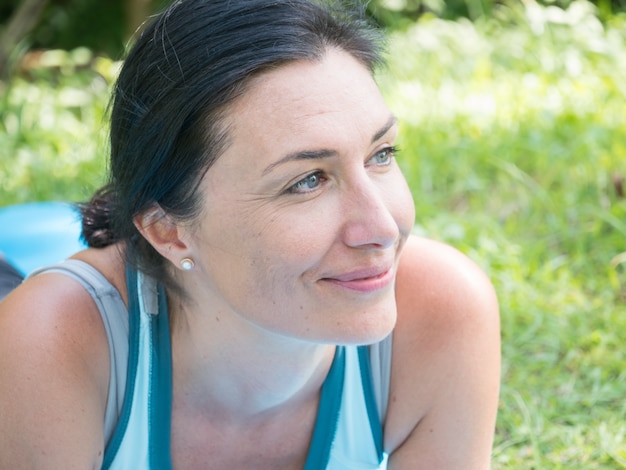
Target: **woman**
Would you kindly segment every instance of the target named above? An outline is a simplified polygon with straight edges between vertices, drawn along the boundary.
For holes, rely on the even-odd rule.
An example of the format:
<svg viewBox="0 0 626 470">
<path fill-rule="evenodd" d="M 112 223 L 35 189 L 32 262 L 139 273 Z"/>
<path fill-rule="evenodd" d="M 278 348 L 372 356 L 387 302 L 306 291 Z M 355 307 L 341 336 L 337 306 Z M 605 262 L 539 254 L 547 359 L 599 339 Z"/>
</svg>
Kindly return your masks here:
<svg viewBox="0 0 626 470">
<path fill-rule="evenodd" d="M 162 468 L 349 469 L 385 467 L 397 469 L 488 469 L 498 397 L 499 369 L 499 333 L 497 303 L 490 283 L 475 265 L 451 247 L 411 236 L 414 212 L 410 193 L 394 159 L 397 124 L 371 77 L 379 60 L 378 41 L 370 28 L 350 13 L 304 0 L 184 0 L 173 5 L 146 28 L 129 53 L 116 85 L 111 118 L 110 183 L 83 207 L 84 236 L 91 247 L 59 265 L 33 274 L 0 305 L 0 468 Z"/>
</svg>

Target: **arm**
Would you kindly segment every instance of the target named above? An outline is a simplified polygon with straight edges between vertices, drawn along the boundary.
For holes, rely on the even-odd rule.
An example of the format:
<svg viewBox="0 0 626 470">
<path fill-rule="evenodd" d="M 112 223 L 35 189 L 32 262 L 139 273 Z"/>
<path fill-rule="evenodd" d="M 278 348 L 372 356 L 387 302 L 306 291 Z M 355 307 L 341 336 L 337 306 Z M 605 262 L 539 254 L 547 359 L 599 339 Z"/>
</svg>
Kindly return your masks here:
<svg viewBox="0 0 626 470">
<path fill-rule="evenodd" d="M 498 401 L 500 376 L 500 337 L 497 299 L 490 283 L 478 267 L 459 252 L 445 245 L 424 239 L 411 238 L 403 252 L 398 274 L 396 293 L 398 308 L 398 321 L 395 329 L 389 411 L 385 426 L 385 445 L 390 454 L 389 469 L 469 470 L 489 469 Z"/>
<path fill-rule="evenodd" d="M 96 307 L 90 296 L 76 281 L 59 274 L 42 274 L 26 281 L 0 303 L 0 423 L 0 468 L 41 469 L 77 469 L 100 468 L 103 455 L 103 424 L 109 379 L 108 348 L 105 330 Z"/>
</svg>

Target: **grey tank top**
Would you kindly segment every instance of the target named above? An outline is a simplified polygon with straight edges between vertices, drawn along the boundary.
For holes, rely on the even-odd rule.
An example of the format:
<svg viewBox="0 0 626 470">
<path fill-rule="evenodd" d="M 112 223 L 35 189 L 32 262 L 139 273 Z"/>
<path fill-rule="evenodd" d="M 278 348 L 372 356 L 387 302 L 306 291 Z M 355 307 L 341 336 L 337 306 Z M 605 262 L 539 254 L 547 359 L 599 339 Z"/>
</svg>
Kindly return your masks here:
<svg viewBox="0 0 626 470">
<path fill-rule="evenodd" d="M 43 273 L 60 273 L 76 280 L 84 287 L 94 300 L 101 315 L 106 332 L 109 346 L 110 377 L 104 427 L 105 443 L 108 443 L 117 423 L 122 408 L 126 386 L 129 343 L 129 330 L 128 311 L 117 289 L 97 270 L 87 263 L 77 260 L 67 260 L 60 263 L 33 271 L 28 277 Z"/>
</svg>

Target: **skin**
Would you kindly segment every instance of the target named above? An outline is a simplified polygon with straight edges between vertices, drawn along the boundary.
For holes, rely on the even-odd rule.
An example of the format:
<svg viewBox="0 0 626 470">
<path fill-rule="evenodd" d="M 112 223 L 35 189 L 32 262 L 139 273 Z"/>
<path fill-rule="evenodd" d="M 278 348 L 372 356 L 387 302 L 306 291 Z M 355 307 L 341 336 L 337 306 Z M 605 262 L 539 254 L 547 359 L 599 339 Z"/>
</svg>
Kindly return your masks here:
<svg viewBox="0 0 626 470">
<path fill-rule="evenodd" d="M 390 400 L 383 438 L 391 469 L 488 469 L 494 429 L 499 385 L 499 327 L 497 299 L 488 280 L 475 264 L 447 245 L 409 235 L 414 217 L 411 196 L 392 153 L 398 127 L 368 71 L 348 54 L 330 49 L 320 62 L 294 62 L 257 77 L 250 90 L 235 103 L 226 117 L 232 144 L 207 173 L 200 187 L 205 200 L 201 216 L 193 224 L 180 224 L 166 216 L 155 219 L 153 210 L 134 221 L 144 236 L 171 264 L 172 273 L 185 292 L 183 298 L 169 292 L 173 365 L 172 454 L 175 468 L 302 468 L 314 426 L 320 388 L 330 367 L 336 344 L 361 344 L 380 340 L 394 329 Z M 102 432 L 109 368 L 106 335 L 93 301 L 76 282 L 59 274 L 45 274 L 26 281 L 0 305 L 0 468 L 100 468 L 104 446 Z M 98 268 L 127 299 L 119 246 L 74 255 Z M 180 260 L 189 256 L 196 264 L 190 272 L 180 269 Z"/>
</svg>

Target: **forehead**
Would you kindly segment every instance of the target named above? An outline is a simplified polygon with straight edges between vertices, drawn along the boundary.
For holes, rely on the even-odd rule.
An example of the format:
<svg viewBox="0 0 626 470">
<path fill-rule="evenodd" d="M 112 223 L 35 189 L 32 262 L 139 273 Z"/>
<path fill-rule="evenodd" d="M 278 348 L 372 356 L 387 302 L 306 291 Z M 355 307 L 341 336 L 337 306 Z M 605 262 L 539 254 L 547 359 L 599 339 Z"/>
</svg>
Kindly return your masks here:
<svg viewBox="0 0 626 470">
<path fill-rule="evenodd" d="M 253 137 L 271 141 L 282 134 L 305 136 L 310 133 L 315 140 L 315 134 L 326 130 L 330 127 L 335 131 L 347 132 L 352 126 L 367 132 L 363 125 L 377 128 L 388 119 L 390 113 L 368 69 L 356 59 L 345 52 L 331 49 L 318 61 L 296 61 L 279 67 L 256 78 L 246 93 L 237 100 L 226 114 L 232 139 L 236 142 L 243 138 L 248 141 Z"/>
<path fill-rule="evenodd" d="M 228 136 L 228 146 L 203 177 L 205 194 L 223 200 L 246 198 L 241 195 L 265 191 L 267 170 L 287 155 L 301 152 L 324 150 L 339 155 L 350 155 L 360 159 L 371 151 L 372 139 L 390 120 L 391 115 L 367 67 L 345 52 L 331 50 L 319 61 L 297 61 L 278 67 L 255 78 L 247 90 L 225 111 L 224 118 Z M 273 177 L 280 178 L 280 173 Z"/>
</svg>

